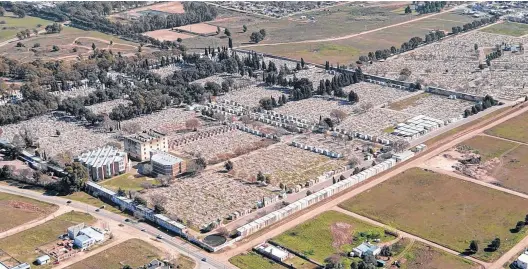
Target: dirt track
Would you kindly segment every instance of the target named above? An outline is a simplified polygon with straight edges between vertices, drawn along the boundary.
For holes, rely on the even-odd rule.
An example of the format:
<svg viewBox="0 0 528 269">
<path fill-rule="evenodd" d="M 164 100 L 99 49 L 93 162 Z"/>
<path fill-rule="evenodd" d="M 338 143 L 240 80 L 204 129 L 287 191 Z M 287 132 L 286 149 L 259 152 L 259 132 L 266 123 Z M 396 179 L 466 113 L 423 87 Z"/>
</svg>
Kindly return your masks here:
<svg viewBox="0 0 528 269">
<path fill-rule="evenodd" d="M 380 175 L 360 186 L 330 200 L 321 202 L 308 210 L 304 211 L 294 219 L 288 220 L 271 227 L 257 235 L 248 239 L 244 240 L 237 246 L 222 253 L 213 254 L 216 259 L 226 261 L 230 258 L 251 248 L 256 245 L 280 234 L 286 230 L 290 229 L 334 207 L 358 194 L 363 192 L 381 183 L 410 168 L 419 166 L 427 160 L 456 145 L 480 133 L 489 128 L 497 125 L 524 112 L 528 111 L 528 107 L 517 107 L 509 109 L 495 116 L 478 123 L 470 129 L 439 141 L 433 145 L 425 152 L 385 173 Z M 494 263 L 486 265 L 486 268 L 499 268 L 514 255 L 522 250 L 528 242 L 528 237 L 523 240 Z M 481 261 L 480 264 L 485 264 Z"/>
<path fill-rule="evenodd" d="M 261 46 L 269 46 L 282 45 L 293 44 L 312 43 L 325 42 L 342 40 L 367 34 L 397 26 L 399 26 L 429 18 L 452 11 L 457 9 L 459 7 L 455 7 L 441 12 L 423 16 L 421 16 L 418 18 L 407 21 L 386 26 L 358 33 L 338 37 L 326 38 L 322 39 L 308 40 L 288 42 L 284 42 L 264 44 L 253 44 L 240 46 L 237 48 L 243 48 Z"/>
</svg>

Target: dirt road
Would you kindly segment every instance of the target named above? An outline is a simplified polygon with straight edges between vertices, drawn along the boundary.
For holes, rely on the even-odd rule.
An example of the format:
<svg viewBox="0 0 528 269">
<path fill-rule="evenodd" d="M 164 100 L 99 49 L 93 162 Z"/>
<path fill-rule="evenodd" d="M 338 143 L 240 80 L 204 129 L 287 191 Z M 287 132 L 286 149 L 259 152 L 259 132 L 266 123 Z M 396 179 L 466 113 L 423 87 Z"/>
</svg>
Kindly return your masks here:
<svg viewBox="0 0 528 269">
<path fill-rule="evenodd" d="M 500 114 L 501 118 L 491 118 L 478 124 L 470 130 L 438 142 L 427 151 L 406 163 L 400 164 L 393 169 L 371 180 L 360 186 L 330 200 L 321 202 L 293 219 L 284 221 L 281 225 L 272 226 L 267 230 L 261 231 L 261 233 L 242 241 L 235 247 L 220 254 L 213 254 L 217 259 L 227 261 L 229 258 L 241 253 L 254 246 L 280 234 L 285 231 L 294 227 L 332 208 L 362 192 L 374 187 L 379 184 L 408 169 L 418 166 L 427 160 L 456 145 L 482 132 L 487 129 L 528 111 L 528 107 L 516 107 L 508 110 Z M 504 259 L 509 260 L 512 256 L 505 255 L 498 261 L 492 264 L 489 268 L 500 268 L 503 264 L 498 263 Z M 521 249 L 524 247 L 523 243 L 528 242 L 528 238 L 517 245 L 514 249 Z M 517 252 L 511 251 L 506 254 L 513 255 Z"/>
<path fill-rule="evenodd" d="M 342 40 L 367 34 L 375 32 L 393 27 L 399 26 L 429 18 L 450 12 L 459 8 L 458 6 L 438 13 L 434 13 L 429 15 L 421 16 L 418 18 L 399 23 L 394 24 L 362 32 L 343 36 L 320 39 L 288 42 L 284 42 L 264 44 L 257 44 L 243 45 L 236 48 L 244 48 L 260 46 L 269 46 L 282 45 L 293 44 L 312 43 L 325 42 Z"/>
</svg>

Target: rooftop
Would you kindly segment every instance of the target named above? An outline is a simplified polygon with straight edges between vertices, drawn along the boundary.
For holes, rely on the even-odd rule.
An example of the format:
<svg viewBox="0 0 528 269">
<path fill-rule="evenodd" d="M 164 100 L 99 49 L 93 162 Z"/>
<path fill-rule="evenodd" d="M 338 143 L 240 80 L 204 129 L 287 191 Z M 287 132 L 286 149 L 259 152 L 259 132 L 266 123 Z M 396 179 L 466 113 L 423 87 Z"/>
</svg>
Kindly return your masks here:
<svg viewBox="0 0 528 269">
<path fill-rule="evenodd" d="M 353 249 L 358 250 L 364 253 L 364 252 L 371 251 L 373 252 L 379 248 L 378 246 L 374 245 L 365 242 L 361 244 L 357 247 Z"/>
<path fill-rule="evenodd" d="M 74 239 L 80 241 L 82 243 L 92 240 L 95 240 L 85 235 L 81 235 L 79 236 L 78 236 Z"/>
<path fill-rule="evenodd" d="M 91 151 L 83 153 L 79 156 L 77 158 L 80 162 L 88 166 L 95 167 L 100 167 L 104 165 L 108 165 L 113 162 L 120 162 L 126 157 L 126 153 L 115 148 L 111 146 L 106 146 L 101 148 L 97 148 Z"/>
<path fill-rule="evenodd" d="M 158 139 L 166 136 L 166 134 L 151 129 L 135 134 L 126 137 L 127 140 L 128 139 L 134 141 L 138 143 L 142 143 L 147 142 L 151 140 Z"/>
<path fill-rule="evenodd" d="M 151 161 L 164 165 L 172 165 L 183 162 L 184 161 L 180 158 L 165 152 L 159 151 L 153 151 L 151 158 Z"/>
<path fill-rule="evenodd" d="M 524 263 L 528 263 L 528 255 L 524 253 L 520 255 L 517 259 L 519 261 Z"/>
<path fill-rule="evenodd" d="M 285 251 L 281 249 L 270 244 L 264 243 L 255 248 L 270 254 L 271 255 L 280 259 L 283 259 L 288 257 L 288 252 Z"/>
</svg>

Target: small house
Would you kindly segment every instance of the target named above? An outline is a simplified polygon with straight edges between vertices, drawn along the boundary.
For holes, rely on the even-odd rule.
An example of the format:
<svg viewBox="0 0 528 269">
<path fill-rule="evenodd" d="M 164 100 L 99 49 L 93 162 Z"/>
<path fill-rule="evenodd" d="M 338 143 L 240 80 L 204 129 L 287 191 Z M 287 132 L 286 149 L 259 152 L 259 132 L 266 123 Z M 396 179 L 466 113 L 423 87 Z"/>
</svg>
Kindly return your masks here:
<svg viewBox="0 0 528 269">
<path fill-rule="evenodd" d="M 371 244 L 367 242 L 365 242 L 358 246 L 359 247 L 354 248 L 350 254 L 350 256 L 357 257 L 362 257 L 367 254 L 371 254 L 375 256 L 379 254 L 380 254 L 381 250 L 378 246 Z"/>
</svg>

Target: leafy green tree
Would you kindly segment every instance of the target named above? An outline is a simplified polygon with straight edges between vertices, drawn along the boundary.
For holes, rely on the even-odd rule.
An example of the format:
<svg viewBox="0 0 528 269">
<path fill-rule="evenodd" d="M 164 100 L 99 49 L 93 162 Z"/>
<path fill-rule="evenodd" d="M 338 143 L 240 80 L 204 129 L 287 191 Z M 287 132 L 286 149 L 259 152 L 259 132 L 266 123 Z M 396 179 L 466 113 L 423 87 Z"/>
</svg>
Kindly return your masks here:
<svg viewBox="0 0 528 269">
<path fill-rule="evenodd" d="M 496 238 L 491 242 L 490 247 L 493 251 L 499 250 L 498 249 L 500 248 L 501 242 L 500 238 Z"/>
<path fill-rule="evenodd" d="M 247 32 L 247 26 L 245 25 L 244 24 L 242 28 L 244 33 Z"/>
<path fill-rule="evenodd" d="M 472 240 L 470 244 L 469 248 L 472 253 L 477 253 L 479 249 L 478 242 L 476 240 Z"/>
<path fill-rule="evenodd" d="M 524 221 L 521 221 L 517 222 L 516 226 L 516 230 L 519 231 L 520 231 L 524 228 L 525 224 L 525 223 Z"/>
<path fill-rule="evenodd" d="M 93 42 L 91 46 L 93 51 L 94 49 L 95 51 L 96 47 L 95 42 L 94 44 Z"/>
<path fill-rule="evenodd" d="M 137 204 L 147 206 L 147 201 L 143 198 L 139 196 L 136 196 L 133 201 Z"/>
<path fill-rule="evenodd" d="M 231 36 L 231 32 L 230 31 L 227 27 L 226 29 L 225 27 L 224 34 L 229 37 Z"/>
<path fill-rule="evenodd" d="M 231 171 L 233 168 L 233 163 L 229 160 L 224 164 L 224 168 L 228 171 Z"/>
</svg>

